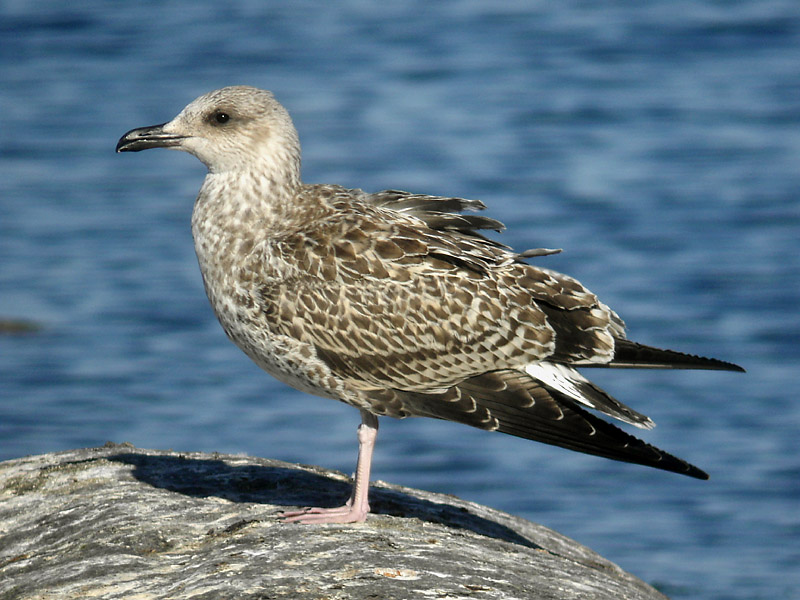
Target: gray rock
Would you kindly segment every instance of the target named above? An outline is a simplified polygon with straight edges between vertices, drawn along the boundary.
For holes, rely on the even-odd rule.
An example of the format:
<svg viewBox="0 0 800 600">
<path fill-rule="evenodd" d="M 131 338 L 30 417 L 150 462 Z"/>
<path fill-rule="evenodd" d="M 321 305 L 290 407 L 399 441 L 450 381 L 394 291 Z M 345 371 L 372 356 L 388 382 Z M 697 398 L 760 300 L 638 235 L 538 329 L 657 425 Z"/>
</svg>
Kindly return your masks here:
<svg viewBox="0 0 800 600">
<path fill-rule="evenodd" d="M 126 444 L 103 446 L 0 462 L 0 600 L 93 598 L 116 599 L 412 599 L 603 599 L 664 600 L 663 595 L 590 550 L 542 526 L 457 498 L 375 482 L 370 496 L 374 511 L 365 523 L 356 525 L 302 525 L 281 523 L 277 515 L 288 507 L 338 504 L 349 494 L 349 479 L 343 475 L 321 469 L 244 456 L 143 450 Z"/>
</svg>

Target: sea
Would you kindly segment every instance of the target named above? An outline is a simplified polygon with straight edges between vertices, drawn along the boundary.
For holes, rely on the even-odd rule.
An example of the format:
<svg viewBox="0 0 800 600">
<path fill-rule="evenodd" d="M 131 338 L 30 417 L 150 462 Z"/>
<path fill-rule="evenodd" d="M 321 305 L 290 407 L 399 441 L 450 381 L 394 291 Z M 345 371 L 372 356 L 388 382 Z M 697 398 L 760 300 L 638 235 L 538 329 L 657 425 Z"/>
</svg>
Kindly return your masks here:
<svg viewBox="0 0 800 600">
<path fill-rule="evenodd" d="M 262 372 L 226 339 L 205 298 L 189 230 L 190 213 L 206 169 L 190 155 L 163 151 L 116 155 L 115 143 L 128 129 L 167 121 L 198 95 L 226 85 L 245 84 L 270 89 L 292 114 L 304 145 L 303 179 L 373 190 L 390 189 L 480 199 L 508 229 L 496 238 L 515 248 L 562 248 L 560 255 L 535 258 L 532 262 L 575 276 L 620 314 L 635 341 L 740 363 L 748 373 L 606 370 L 587 372 L 600 386 L 659 424 L 642 438 L 708 470 L 709 482 L 591 457 L 519 439 L 428 419 L 382 420 L 373 478 L 459 496 L 544 524 L 592 548 L 676 600 L 800 599 L 800 84 L 800 4 L 794 0 L 654 0 L 593 2 L 566 0 L 231 1 L 2 0 L 0 12 L 0 460 L 119 441 L 146 448 L 243 453 L 353 471 L 359 413 L 347 405 L 294 391 Z"/>
</svg>

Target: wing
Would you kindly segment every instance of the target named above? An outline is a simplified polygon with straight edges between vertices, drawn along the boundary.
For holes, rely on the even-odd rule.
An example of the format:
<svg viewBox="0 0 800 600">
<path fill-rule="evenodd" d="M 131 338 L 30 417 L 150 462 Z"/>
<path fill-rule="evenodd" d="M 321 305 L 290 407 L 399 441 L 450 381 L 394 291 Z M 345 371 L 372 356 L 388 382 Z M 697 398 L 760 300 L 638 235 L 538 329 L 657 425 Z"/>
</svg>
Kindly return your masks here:
<svg viewBox="0 0 800 600">
<path fill-rule="evenodd" d="M 442 392 L 465 379 L 492 370 L 514 368 L 549 359 L 559 362 L 611 360 L 614 344 L 613 333 L 621 330 L 621 321 L 587 289 L 569 277 L 519 262 L 517 255 L 489 240 L 464 232 L 431 230 L 419 217 L 398 212 L 397 203 L 411 200 L 393 197 L 394 208 L 363 204 L 354 211 L 352 197 L 312 227 L 284 238 L 278 255 L 291 256 L 290 263 L 297 267 L 295 276 L 263 290 L 264 301 L 279 306 L 280 318 L 275 320 L 282 333 L 309 344 L 336 374 L 356 389 L 399 389 L 430 393 Z M 436 198 L 414 196 L 415 212 L 436 204 Z"/>
<path fill-rule="evenodd" d="M 708 477 L 701 470 L 628 434 L 584 410 L 589 407 L 639 427 L 650 428 L 654 423 L 593 385 L 576 371 L 574 366 L 663 366 L 668 363 L 683 367 L 725 368 L 728 363 L 642 346 L 625 340 L 624 322 L 580 283 L 565 275 L 522 262 L 523 258 L 549 253 L 545 250 L 517 254 L 479 235 L 478 229 L 495 228 L 495 221 L 463 221 L 448 212 L 482 206 L 462 199 L 417 196 L 391 191 L 373 196 L 354 210 L 352 196 L 346 197 L 312 227 L 284 239 L 279 255 L 292 257 L 296 275 L 263 290 L 263 300 L 280 311 L 275 323 L 281 333 L 303 342 L 359 400 L 343 399 L 375 413 L 399 417 L 425 416 L 450 420 L 613 459 L 632 462 L 702 478 Z"/>
<path fill-rule="evenodd" d="M 493 230 L 501 233 L 505 228 L 504 223 L 485 216 L 459 214 L 465 211 L 476 211 L 486 209 L 485 205 L 477 200 L 471 200 L 453 197 L 444 197 L 416 194 L 395 190 L 385 190 L 368 196 L 366 200 L 373 205 L 387 208 L 405 215 L 412 215 L 424 222 L 427 227 L 436 230 L 454 232 L 483 239 L 493 245 L 505 248 L 503 244 L 483 238 L 479 230 Z"/>
<path fill-rule="evenodd" d="M 659 361 L 682 359 L 681 367 L 691 362 L 717 368 L 726 363 L 645 347 L 626 341 L 623 321 L 577 281 L 557 272 L 524 263 L 511 250 L 475 234 L 477 229 L 497 223 L 493 221 L 465 223 L 449 220 L 454 229 L 434 230 L 422 219 L 481 206 L 473 201 L 406 194 L 392 191 L 369 196 L 361 192 L 326 186 L 330 194 L 329 210 L 321 211 L 311 226 L 281 238 L 282 247 L 274 254 L 289 258 L 295 273 L 262 290 L 262 302 L 280 314 L 274 321 L 276 332 L 303 342 L 351 389 L 365 392 L 392 389 L 423 393 L 442 393 L 465 380 L 487 372 L 508 369 L 526 371 L 532 379 L 570 400 L 640 427 L 654 426 L 648 418 L 630 409 L 581 376 L 574 366 L 657 366 Z"/>
<path fill-rule="evenodd" d="M 504 244 L 485 238 L 479 230 L 493 230 L 501 233 L 506 227 L 502 222 L 484 216 L 459 214 L 465 211 L 477 211 L 487 208 L 481 201 L 452 197 L 444 197 L 416 194 L 395 190 L 385 190 L 365 197 L 373 205 L 388 208 L 401 213 L 414 216 L 422 220 L 431 229 L 480 238 L 493 246 L 509 249 Z M 513 257 L 517 260 L 560 253 L 561 249 L 534 248 L 518 253 Z"/>
</svg>

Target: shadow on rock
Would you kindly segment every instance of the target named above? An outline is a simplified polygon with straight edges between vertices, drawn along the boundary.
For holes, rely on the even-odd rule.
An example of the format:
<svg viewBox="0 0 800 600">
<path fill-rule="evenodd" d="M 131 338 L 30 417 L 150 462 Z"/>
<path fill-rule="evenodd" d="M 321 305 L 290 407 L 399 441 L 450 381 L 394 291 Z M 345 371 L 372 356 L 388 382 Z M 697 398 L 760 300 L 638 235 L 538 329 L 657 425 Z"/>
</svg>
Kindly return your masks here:
<svg viewBox="0 0 800 600">
<path fill-rule="evenodd" d="M 222 460 L 202 459 L 179 456 L 156 456 L 133 452 L 105 456 L 106 460 L 128 464 L 134 467 L 132 474 L 136 479 L 152 486 L 194 497 L 219 497 L 230 501 L 259 503 L 290 507 L 305 506 L 339 506 L 350 494 L 350 484 L 322 475 L 295 468 L 253 464 L 238 466 L 229 464 Z M 541 548 L 501 523 L 476 515 L 461 507 L 425 500 L 396 490 L 372 487 L 370 494 L 370 502 L 373 513 L 421 520 L 470 531 L 485 536 L 532 548 Z"/>
</svg>

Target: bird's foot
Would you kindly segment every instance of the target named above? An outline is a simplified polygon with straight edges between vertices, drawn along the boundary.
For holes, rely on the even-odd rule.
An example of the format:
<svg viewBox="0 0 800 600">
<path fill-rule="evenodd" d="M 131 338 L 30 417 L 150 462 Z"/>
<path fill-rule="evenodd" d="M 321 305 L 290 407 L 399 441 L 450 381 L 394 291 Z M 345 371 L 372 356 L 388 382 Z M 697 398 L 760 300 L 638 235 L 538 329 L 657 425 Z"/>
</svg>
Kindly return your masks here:
<svg viewBox="0 0 800 600">
<path fill-rule="evenodd" d="M 310 507 L 297 511 L 284 511 L 280 516 L 286 522 L 294 522 L 306 524 L 317 523 L 355 523 L 364 522 L 369 511 L 369 506 L 354 506 L 352 501 L 348 501 L 345 505 L 334 508 L 328 508 Z"/>
<path fill-rule="evenodd" d="M 355 523 L 364 522 L 370 510 L 368 499 L 369 478 L 372 454 L 378 429 L 378 421 L 376 416 L 362 409 L 362 424 L 358 427 L 359 453 L 353 487 L 350 497 L 343 506 L 335 508 L 327 508 L 311 507 L 296 511 L 286 511 L 281 514 L 281 518 L 286 522 L 294 522 L 307 524 L 316 523 Z"/>
</svg>

